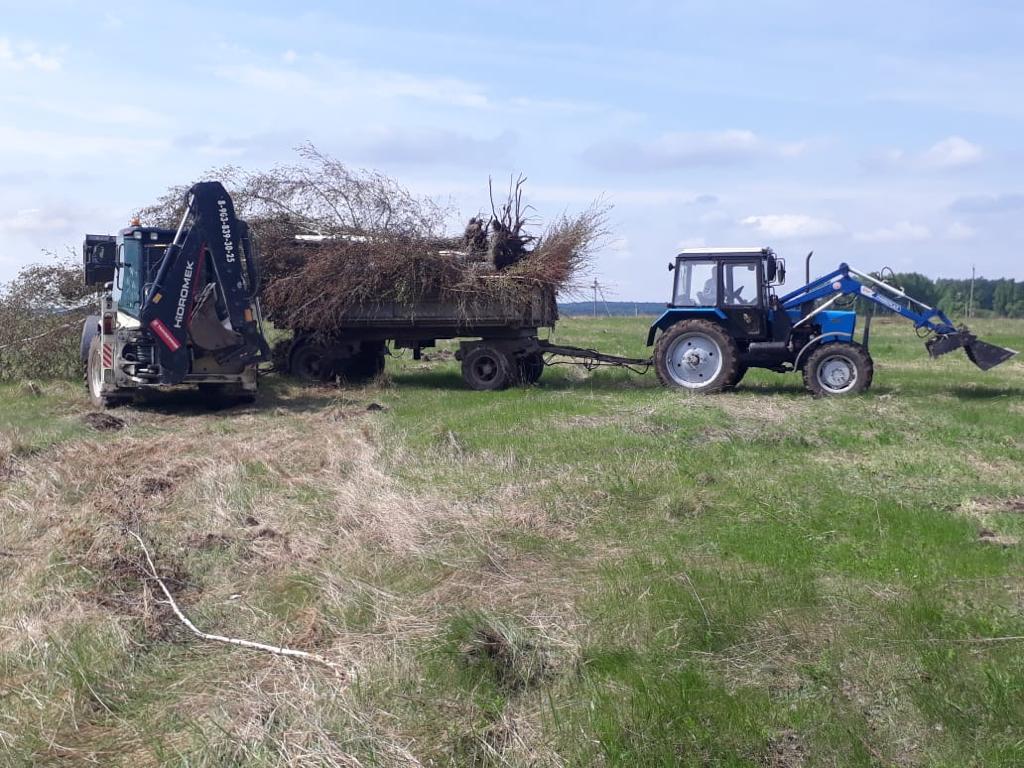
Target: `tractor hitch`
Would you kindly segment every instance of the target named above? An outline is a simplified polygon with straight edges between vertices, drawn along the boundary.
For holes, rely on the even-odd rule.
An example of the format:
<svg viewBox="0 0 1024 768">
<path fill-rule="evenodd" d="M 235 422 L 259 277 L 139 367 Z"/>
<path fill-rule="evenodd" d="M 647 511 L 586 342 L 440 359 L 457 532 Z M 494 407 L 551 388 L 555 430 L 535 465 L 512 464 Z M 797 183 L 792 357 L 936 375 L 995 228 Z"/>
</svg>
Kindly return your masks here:
<svg viewBox="0 0 1024 768">
<path fill-rule="evenodd" d="M 926 342 L 926 347 L 931 357 L 938 357 L 963 347 L 969 360 L 982 370 L 988 370 L 1001 364 L 1018 353 L 1014 350 L 1001 347 L 981 341 L 964 325 L 957 332 L 935 335 Z"/>
</svg>

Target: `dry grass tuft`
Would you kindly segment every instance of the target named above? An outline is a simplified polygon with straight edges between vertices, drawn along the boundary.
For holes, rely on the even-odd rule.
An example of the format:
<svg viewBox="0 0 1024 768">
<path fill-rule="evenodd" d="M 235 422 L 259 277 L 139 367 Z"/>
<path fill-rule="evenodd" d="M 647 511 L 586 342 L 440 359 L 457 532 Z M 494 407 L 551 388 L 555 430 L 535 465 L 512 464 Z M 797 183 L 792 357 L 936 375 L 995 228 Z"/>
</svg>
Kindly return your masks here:
<svg viewBox="0 0 1024 768">
<path fill-rule="evenodd" d="M 415 653 L 426 639 L 439 636 L 453 613 L 487 608 L 524 619 L 483 621 L 466 634 L 466 662 L 491 667 L 503 691 L 528 692 L 573 656 L 573 588 L 564 574 L 554 573 L 542 590 L 533 581 L 539 565 L 494 544 L 491 532 L 510 524 L 529 532 L 550 528 L 545 513 L 511 492 L 488 499 L 460 501 L 405 490 L 386 470 L 403 455 L 381 456 L 367 422 L 366 402 L 324 391 L 322 409 L 289 408 L 287 396 L 278 412 L 174 413 L 128 410 L 123 415 L 133 427 L 98 441 L 75 441 L 23 459 L 25 473 L 0 498 L 4 539 L 17 554 L 18 569 L 5 569 L 5 600 L 0 652 L 26 658 L 59 639 L 109 626 L 122 639 L 108 650 L 127 674 L 117 682 L 118 696 L 134 697 L 149 684 L 142 667 L 174 663 L 175 689 L 160 695 L 168 717 L 186 717 L 195 731 L 161 736 L 163 747 L 187 751 L 198 733 L 210 755 L 231 762 L 301 765 L 420 765 L 386 705 L 361 698 L 318 671 L 232 649 L 210 648 L 186 633 L 151 586 L 138 551 L 120 532 L 124 525 L 145 532 L 160 574 L 192 619 L 204 630 L 305 648 L 355 666 L 368 680 L 416 675 Z M 14 746 L 24 748 L 23 736 L 62 744 L 60 759 L 92 755 L 102 763 L 110 730 L 101 726 L 102 706 L 42 694 L 65 662 L 17 668 L 24 680 L 8 711 L 19 726 Z M 121 727 L 119 752 L 139 763 L 155 762 L 152 743 L 139 741 L 144 731 Z M 386 584 L 405 568 L 438 572 L 418 591 L 390 590 Z M 502 754 L 522 752 L 533 727 L 521 717 L 507 736 L 493 739 Z"/>
<path fill-rule="evenodd" d="M 550 654 L 536 633 L 512 621 L 488 616 L 478 616 L 467 628 L 467 636 L 459 651 L 470 665 L 486 665 L 500 688 L 510 692 L 521 691 L 531 687 L 552 673 Z"/>
</svg>

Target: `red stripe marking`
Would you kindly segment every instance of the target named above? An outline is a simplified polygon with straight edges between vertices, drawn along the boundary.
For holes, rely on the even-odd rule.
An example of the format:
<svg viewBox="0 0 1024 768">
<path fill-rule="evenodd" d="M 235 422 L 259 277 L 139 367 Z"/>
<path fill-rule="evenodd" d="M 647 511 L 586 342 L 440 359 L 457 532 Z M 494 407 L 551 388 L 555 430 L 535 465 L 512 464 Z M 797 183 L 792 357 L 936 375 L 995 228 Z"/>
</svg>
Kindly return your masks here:
<svg viewBox="0 0 1024 768">
<path fill-rule="evenodd" d="M 158 318 L 151 321 L 150 326 L 156 334 L 173 353 L 181 347 L 181 343 L 174 337 L 164 323 Z"/>
<path fill-rule="evenodd" d="M 109 343 L 104 343 L 102 350 L 103 365 L 106 369 L 112 367 L 112 347 Z"/>
</svg>

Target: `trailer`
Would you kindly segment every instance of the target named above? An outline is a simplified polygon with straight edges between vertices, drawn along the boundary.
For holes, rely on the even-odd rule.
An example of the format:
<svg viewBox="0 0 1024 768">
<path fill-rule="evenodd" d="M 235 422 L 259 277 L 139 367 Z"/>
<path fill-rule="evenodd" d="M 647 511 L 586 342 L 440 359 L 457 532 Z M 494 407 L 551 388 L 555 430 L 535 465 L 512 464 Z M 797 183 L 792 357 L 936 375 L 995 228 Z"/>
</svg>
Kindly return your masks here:
<svg viewBox="0 0 1024 768">
<path fill-rule="evenodd" d="M 558 317 L 554 291 L 544 286 L 530 292 L 529 300 L 515 304 L 454 296 L 431 295 L 408 301 L 385 301 L 353 306 L 339 316 L 330 331 L 292 326 L 293 337 L 285 360 L 288 372 L 305 381 L 331 381 L 340 379 L 354 384 L 374 378 L 384 370 L 388 348 L 411 350 L 414 359 L 419 359 L 423 350 L 433 347 L 439 339 L 463 338 L 456 355 L 462 366 L 463 379 L 475 390 L 500 390 L 517 383 L 535 383 L 540 377 L 544 368 L 539 329 L 554 327 Z"/>
</svg>

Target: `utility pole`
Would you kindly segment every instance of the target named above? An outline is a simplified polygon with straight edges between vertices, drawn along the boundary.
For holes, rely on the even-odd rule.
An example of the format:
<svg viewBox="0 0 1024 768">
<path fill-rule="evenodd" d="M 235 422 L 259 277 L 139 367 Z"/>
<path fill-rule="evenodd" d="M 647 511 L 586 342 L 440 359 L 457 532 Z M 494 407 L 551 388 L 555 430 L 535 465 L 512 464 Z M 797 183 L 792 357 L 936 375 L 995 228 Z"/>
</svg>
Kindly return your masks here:
<svg viewBox="0 0 1024 768">
<path fill-rule="evenodd" d="M 598 292 L 600 287 L 597 278 L 595 277 L 592 287 L 593 289 L 593 315 L 596 319 L 597 316 L 598 298 Z"/>
<path fill-rule="evenodd" d="M 967 318 L 970 319 L 973 315 L 973 301 L 975 282 L 975 265 L 972 264 L 972 276 L 970 285 L 969 296 L 967 311 Z"/>
</svg>

